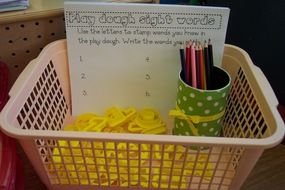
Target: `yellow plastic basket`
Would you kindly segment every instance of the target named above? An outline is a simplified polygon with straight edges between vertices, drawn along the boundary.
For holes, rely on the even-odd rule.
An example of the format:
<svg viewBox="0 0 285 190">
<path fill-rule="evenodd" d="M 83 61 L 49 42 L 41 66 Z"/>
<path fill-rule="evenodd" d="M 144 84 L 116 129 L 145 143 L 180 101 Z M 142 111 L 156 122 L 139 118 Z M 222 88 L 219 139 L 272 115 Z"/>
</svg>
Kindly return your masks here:
<svg viewBox="0 0 285 190">
<path fill-rule="evenodd" d="M 277 110 L 278 102 L 268 82 L 259 68 L 253 65 L 247 53 L 238 47 L 226 45 L 224 55 L 222 67 L 228 71 L 233 79 L 223 123 L 223 137 L 193 137 L 185 136 L 129 134 L 61 131 L 65 124 L 71 122 L 71 100 L 66 43 L 63 39 L 50 44 L 44 48 L 40 55 L 29 64 L 17 79 L 10 92 L 10 98 L 0 116 L 0 123 L 4 132 L 18 140 L 41 179 L 48 189 L 82 189 L 189 189 L 193 190 L 202 189 L 216 190 L 221 189 L 239 189 L 265 149 L 277 145 L 282 139 L 284 135 L 284 124 Z"/>
</svg>

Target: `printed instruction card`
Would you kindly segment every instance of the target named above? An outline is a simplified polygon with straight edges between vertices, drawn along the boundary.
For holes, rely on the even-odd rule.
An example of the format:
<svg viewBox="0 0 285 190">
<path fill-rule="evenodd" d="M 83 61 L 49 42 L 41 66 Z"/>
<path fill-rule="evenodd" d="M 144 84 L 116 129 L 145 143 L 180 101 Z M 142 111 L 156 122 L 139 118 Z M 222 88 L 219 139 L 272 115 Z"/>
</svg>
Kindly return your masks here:
<svg viewBox="0 0 285 190">
<path fill-rule="evenodd" d="M 222 58 L 229 13 L 229 9 L 225 8 L 173 5 L 147 4 L 109 3 L 65 1 L 65 16 L 71 84 L 72 104 L 72 115 L 76 115 L 88 112 L 101 114 L 108 108 L 115 106 L 124 108 L 129 107 L 141 108 L 150 107 L 157 109 L 166 121 L 169 110 L 175 108 L 178 77 L 181 67 L 179 53 L 182 44 L 191 39 L 202 41 L 211 39 L 214 46 L 214 63 L 220 66 Z"/>
</svg>

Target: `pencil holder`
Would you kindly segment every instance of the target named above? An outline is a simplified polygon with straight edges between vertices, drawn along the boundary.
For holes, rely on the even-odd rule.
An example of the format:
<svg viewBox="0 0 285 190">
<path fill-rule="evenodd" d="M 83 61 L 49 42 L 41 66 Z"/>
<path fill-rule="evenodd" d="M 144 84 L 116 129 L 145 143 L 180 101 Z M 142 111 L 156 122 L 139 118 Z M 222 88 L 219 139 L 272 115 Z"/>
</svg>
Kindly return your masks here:
<svg viewBox="0 0 285 190">
<path fill-rule="evenodd" d="M 174 135 L 193 136 L 219 136 L 221 131 L 222 126 L 221 121 L 225 111 L 226 103 L 227 96 L 230 88 L 231 79 L 228 73 L 224 70 L 218 67 L 214 67 L 213 70 L 212 86 L 212 90 L 203 90 L 191 87 L 183 81 L 180 73 L 179 77 L 177 94 L 176 105 L 176 109 L 171 111 L 170 110 L 170 115 L 175 116 L 173 131 L 172 131 Z"/>
</svg>

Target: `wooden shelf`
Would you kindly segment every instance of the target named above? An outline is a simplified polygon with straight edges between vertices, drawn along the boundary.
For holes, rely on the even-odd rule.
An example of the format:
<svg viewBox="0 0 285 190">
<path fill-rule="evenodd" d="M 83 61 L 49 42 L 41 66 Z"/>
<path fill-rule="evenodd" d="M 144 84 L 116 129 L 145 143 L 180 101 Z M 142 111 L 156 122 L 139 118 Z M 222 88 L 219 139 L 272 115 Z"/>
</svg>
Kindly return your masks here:
<svg viewBox="0 0 285 190">
<path fill-rule="evenodd" d="M 15 22 L 24 21 L 43 18 L 46 17 L 52 17 L 58 15 L 63 14 L 63 1 L 65 0 L 30 0 L 30 5 L 28 9 L 24 10 L 16 11 L 12 11 L 0 13 L 0 24 L 11 23 Z"/>
<path fill-rule="evenodd" d="M 44 18 L 58 16 L 58 15 L 62 15 L 64 11 L 64 0 L 29 0 L 30 4 L 29 8 L 25 10 L 15 11 L 6 12 L 0 13 L 0 24 L 4 24 L 9 23 L 26 21 L 31 20 Z M 159 3 L 159 0 L 107 0 L 110 2 L 124 2 L 143 3 Z"/>
</svg>

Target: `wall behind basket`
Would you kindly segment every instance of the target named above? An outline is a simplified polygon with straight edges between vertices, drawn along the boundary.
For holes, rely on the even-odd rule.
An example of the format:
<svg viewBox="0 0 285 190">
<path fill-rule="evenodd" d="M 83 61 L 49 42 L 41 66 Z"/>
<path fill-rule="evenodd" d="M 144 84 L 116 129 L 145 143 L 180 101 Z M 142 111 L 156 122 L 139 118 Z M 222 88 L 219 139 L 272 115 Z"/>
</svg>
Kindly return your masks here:
<svg viewBox="0 0 285 190">
<path fill-rule="evenodd" d="M 284 0 L 264 1 L 266 0 L 259 1 L 237 0 L 207 0 L 207 5 L 218 6 L 225 6 L 231 8 L 226 42 L 232 44 L 239 46 L 248 52 L 254 64 L 261 68 L 269 81 L 279 101 L 283 105 L 285 105 L 285 101 L 284 68 L 284 51 L 285 37 L 284 39 L 285 29 L 284 25 L 285 17 L 284 12 L 285 2 Z"/>
<path fill-rule="evenodd" d="M 63 14 L 57 16 L 46 18 L 42 18 L 9 23 L 0 24 L 0 60 L 8 64 L 11 78 L 10 83 L 11 87 L 19 75 L 25 67 L 32 59 L 36 58 L 41 51 L 43 47 L 51 42 L 56 40 L 65 38 L 65 29 L 64 18 Z"/>
</svg>

